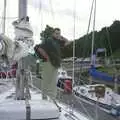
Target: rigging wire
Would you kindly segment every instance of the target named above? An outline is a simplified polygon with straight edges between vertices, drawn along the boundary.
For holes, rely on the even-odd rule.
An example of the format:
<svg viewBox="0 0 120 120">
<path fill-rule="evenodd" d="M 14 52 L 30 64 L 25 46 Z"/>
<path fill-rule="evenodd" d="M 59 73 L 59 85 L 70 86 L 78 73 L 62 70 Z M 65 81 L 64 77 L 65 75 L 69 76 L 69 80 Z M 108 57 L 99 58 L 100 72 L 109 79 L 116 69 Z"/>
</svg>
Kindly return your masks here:
<svg viewBox="0 0 120 120">
<path fill-rule="evenodd" d="M 89 18 L 88 26 L 85 38 L 85 41 L 88 39 L 89 29 L 90 31 L 90 26 L 92 15 L 94 4 L 94 0 L 92 2 L 90 13 Z M 85 57 L 85 51 L 86 49 L 84 49 L 85 48 L 87 47 L 85 47 L 86 43 L 87 42 L 85 42 L 83 48 L 83 50 L 84 48 L 83 52 L 83 55 L 81 56 Z M 84 60 L 84 59 L 83 58 L 83 60 Z"/>
<path fill-rule="evenodd" d="M 89 19 L 88 26 L 85 38 L 85 42 L 88 38 L 88 37 L 90 26 L 92 15 L 94 5 L 94 1 L 96 0 L 93 0 L 92 3 L 90 12 Z M 85 52 L 86 48 L 85 50 L 86 46 L 85 48 L 86 43 L 86 41 L 83 46 L 83 56 L 82 54 L 83 58 L 82 63 L 84 61 L 85 57 Z M 82 66 L 82 65 L 81 63 L 80 70 L 81 72 Z"/>
<path fill-rule="evenodd" d="M 73 82 L 72 87 L 74 86 L 75 78 L 74 72 L 75 70 L 75 41 L 76 27 L 76 0 L 74 0 L 73 13 L 73 65 L 72 76 L 73 80 L 72 78 L 73 81 L 72 84 Z"/>
<path fill-rule="evenodd" d="M 92 14 L 94 3 L 95 0 L 92 1 L 92 2 L 90 14 L 89 19 L 88 27 L 87 31 L 87 35 L 88 35 L 90 27 L 91 20 Z"/>
</svg>

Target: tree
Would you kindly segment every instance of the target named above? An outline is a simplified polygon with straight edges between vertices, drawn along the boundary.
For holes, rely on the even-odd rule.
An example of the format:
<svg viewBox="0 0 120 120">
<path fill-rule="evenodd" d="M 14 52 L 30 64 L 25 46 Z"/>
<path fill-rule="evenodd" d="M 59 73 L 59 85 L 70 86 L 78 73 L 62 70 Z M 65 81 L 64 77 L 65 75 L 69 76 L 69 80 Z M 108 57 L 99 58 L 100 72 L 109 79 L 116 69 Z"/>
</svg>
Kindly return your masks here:
<svg viewBox="0 0 120 120">
<path fill-rule="evenodd" d="M 110 56 L 111 54 L 111 50 L 114 53 L 116 51 L 120 48 L 119 45 L 120 47 L 120 21 L 117 21 L 117 20 L 113 22 L 113 23 L 110 27 L 106 27 L 102 28 L 100 31 L 95 31 L 95 38 L 94 47 L 95 49 L 100 48 L 106 48 L 107 50 L 107 55 Z M 76 40 L 75 41 L 75 56 L 78 57 L 87 57 L 91 55 L 91 51 L 92 37 L 92 32 L 87 35 L 84 35 L 84 36 Z M 51 27 L 47 25 L 44 31 L 43 30 L 41 34 L 40 32 L 41 40 L 47 39 L 45 38 L 51 37 L 53 31 L 53 27 Z M 63 58 L 68 57 L 72 57 L 73 55 L 73 43 L 71 43 L 71 44 L 62 50 L 63 51 L 64 51 L 62 55 Z"/>
<path fill-rule="evenodd" d="M 44 41 L 44 39 L 48 39 L 50 36 L 51 38 L 51 36 L 53 32 L 54 28 L 49 26 L 50 25 L 46 25 L 46 26 L 45 30 L 40 33 L 40 40 Z"/>
</svg>

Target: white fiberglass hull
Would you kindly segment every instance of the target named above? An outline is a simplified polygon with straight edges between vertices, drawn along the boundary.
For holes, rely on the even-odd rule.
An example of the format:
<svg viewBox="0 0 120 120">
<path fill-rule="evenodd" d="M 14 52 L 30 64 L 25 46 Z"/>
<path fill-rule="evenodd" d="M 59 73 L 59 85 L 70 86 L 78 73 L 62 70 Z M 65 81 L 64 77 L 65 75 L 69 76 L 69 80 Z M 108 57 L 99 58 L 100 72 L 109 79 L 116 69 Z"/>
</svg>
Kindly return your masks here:
<svg viewBox="0 0 120 120">
<path fill-rule="evenodd" d="M 93 93 L 88 91 L 93 90 L 95 89 L 93 88 L 97 85 L 98 85 L 98 86 L 102 84 L 96 84 L 96 85 L 88 85 L 80 86 L 76 86 L 73 88 L 76 95 L 81 97 L 85 99 L 95 103 L 97 102 L 100 104 L 98 105 L 107 109 L 111 109 L 111 106 L 114 104 L 120 104 L 120 95 L 114 93 L 111 88 L 106 87 L 105 94 L 106 95 L 102 98 L 97 99 L 97 98 L 94 91 Z"/>
<path fill-rule="evenodd" d="M 40 92 L 36 90 L 31 88 L 30 92 L 31 94 L 31 100 L 29 100 L 29 102 L 31 109 L 31 116 L 30 114 L 31 120 L 64 120 L 90 120 L 85 116 L 77 112 L 73 111 L 73 114 L 69 112 L 68 107 L 65 105 L 58 103 L 58 104 L 61 108 L 61 110 L 63 111 L 59 112 L 58 107 L 54 104 L 52 100 L 42 100 L 41 98 L 41 94 Z M 26 104 L 25 100 L 15 100 L 15 91 L 14 87 L 8 91 L 1 94 L 0 95 L 0 120 L 26 120 Z"/>
</svg>

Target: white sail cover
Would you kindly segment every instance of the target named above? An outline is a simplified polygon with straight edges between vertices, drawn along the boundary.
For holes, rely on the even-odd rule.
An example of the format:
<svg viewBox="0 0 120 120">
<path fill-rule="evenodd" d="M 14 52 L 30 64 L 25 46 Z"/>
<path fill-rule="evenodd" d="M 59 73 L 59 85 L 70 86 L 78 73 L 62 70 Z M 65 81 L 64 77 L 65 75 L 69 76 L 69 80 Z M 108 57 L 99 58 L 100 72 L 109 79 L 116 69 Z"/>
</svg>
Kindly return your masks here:
<svg viewBox="0 0 120 120">
<path fill-rule="evenodd" d="M 14 60 L 18 60 L 22 57 L 26 57 L 28 55 L 29 51 L 29 49 L 33 46 L 34 42 L 32 36 L 33 38 L 33 31 L 31 26 L 29 22 L 29 18 L 28 17 L 24 17 L 26 18 L 23 18 L 19 20 L 13 22 L 13 25 L 15 29 L 15 37 L 16 35 L 15 40 L 18 42 L 15 42 L 19 45 L 18 46 L 16 49 L 16 53 L 14 57 Z"/>
<path fill-rule="evenodd" d="M 13 56 L 13 52 L 15 47 L 15 45 L 13 41 L 14 40 L 12 40 L 5 35 L 4 34 L 0 34 L 0 42 L 1 46 L 0 44 L 1 48 L 0 51 L 0 55 L 5 54 L 6 54 L 8 58 L 11 58 Z"/>
<path fill-rule="evenodd" d="M 33 36 L 33 32 L 30 24 L 28 19 L 26 18 L 19 20 L 13 22 L 13 25 L 15 29 L 15 41 L 12 40 L 5 35 L 4 34 L 0 34 L 0 55 L 4 55 L 3 54 L 7 55 L 8 59 L 16 60 L 17 61 L 21 59 L 22 57 L 26 57 L 28 55 L 29 51 L 29 49 L 33 46 L 34 42 L 32 36 Z"/>
<path fill-rule="evenodd" d="M 20 39 L 24 39 L 25 42 L 26 39 L 25 38 L 29 39 L 28 38 L 33 42 L 32 39 L 33 41 L 32 36 L 33 38 L 33 31 L 31 26 L 29 22 L 29 18 L 28 17 L 24 17 L 26 18 L 23 18 L 19 20 L 13 22 L 13 25 L 15 29 L 16 40 Z"/>
</svg>

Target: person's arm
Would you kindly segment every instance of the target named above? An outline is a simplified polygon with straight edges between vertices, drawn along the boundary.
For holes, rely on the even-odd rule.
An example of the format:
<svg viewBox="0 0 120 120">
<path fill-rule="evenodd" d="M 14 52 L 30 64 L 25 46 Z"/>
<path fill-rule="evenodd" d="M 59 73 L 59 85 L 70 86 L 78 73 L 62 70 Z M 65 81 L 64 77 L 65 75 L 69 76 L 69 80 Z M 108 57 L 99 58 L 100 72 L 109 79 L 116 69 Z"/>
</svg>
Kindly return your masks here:
<svg viewBox="0 0 120 120">
<path fill-rule="evenodd" d="M 61 35 L 61 39 L 59 40 L 64 41 L 64 46 L 66 46 L 70 44 L 72 42 L 70 41 L 66 38 L 62 36 Z"/>
</svg>

